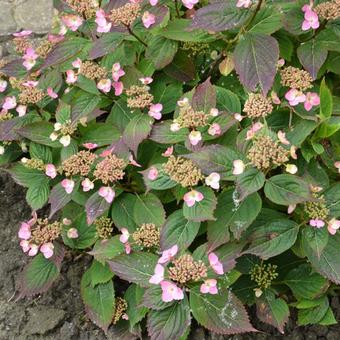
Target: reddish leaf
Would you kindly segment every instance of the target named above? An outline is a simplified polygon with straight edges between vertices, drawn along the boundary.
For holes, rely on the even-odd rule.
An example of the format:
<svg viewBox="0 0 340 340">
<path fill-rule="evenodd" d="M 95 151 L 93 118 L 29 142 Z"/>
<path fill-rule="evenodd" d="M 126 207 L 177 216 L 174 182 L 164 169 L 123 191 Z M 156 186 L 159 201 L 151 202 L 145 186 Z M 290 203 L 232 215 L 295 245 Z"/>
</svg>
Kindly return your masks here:
<svg viewBox="0 0 340 340">
<path fill-rule="evenodd" d="M 209 77 L 205 82 L 197 86 L 193 95 L 192 102 L 193 109 L 197 111 L 203 111 L 207 114 L 209 114 L 210 109 L 216 107 L 216 92 L 215 87 L 211 84 L 210 79 Z"/>
<path fill-rule="evenodd" d="M 103 197 L 99 196 L 98 192 L 95 192 L 87 201 L 85 206 L 87 218 L 87 222 L 90 226 L 94 221 L 95 219 L 103 215 L 109 208 L 111 204 L 106 201 Z"/>
<path fill-rule="evenodd" d="M 182 82 L 187 82 L 194 79 L 196 74 L 195 66 L 191 58 L 189 58 L 187 54 L 183 51 L 178 51 L 174 58 L 174 59 L 171 64 L 170 64 L 164 68 L 164 72 L 168 75 Z"/>
<path fill-rule="evenodd" d="M 72 195 L 67 193 L 60 183 L 53 187 L 50 194 L 48 203 L 52 206 L 51 207 L 49 218 L 51 218 L 54 214 L 65 206 L 71 201 L 72 197 Z M 76 190 L 76 188 L 73 189 Z"/>
</svg>

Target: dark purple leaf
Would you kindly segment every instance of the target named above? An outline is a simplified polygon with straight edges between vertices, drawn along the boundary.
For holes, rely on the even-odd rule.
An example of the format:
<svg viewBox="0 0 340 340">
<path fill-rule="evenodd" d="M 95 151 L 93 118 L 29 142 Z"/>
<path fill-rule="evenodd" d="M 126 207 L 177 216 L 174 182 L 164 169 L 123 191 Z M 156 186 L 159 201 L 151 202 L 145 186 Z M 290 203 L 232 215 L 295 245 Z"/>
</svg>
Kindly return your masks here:
<svg viewBox="0 0 340 340">
<path fill-rule="evenodd" d="M 92 48 L 89 53 L 89 57 L 91 60 L 96 59 L 113 52 L 118 45 L 123 41 L 124 34 L 121 32 L 112 32 L 104 34 L 101 38 L 100 38 L 96 40 L 95 41 Z"/>
<path fill-rule="evenodd" d="M 236 259 L 240 256 L 242 250 L 245 244 L 233 242 L 234 243 L 229 243 L 222 246 L 217 249 L 216 252 L 220 261 L 223 265 L 224 272 L 226 273 L 228 272 L 235 267 L 236 263 Z"/>
<path fill-rule="evenodd" d="M 205 82 L 201 84 L 196 88 L 192 98 L 192 105 L 194 110 L 199 111 L 203 111 L 207 114 L 209 114 L 210 109 L 216 107 L 216 92 L 215 87 L 211 84 L 210 80 L 210 76 Z"/>
<path fill-rule="evenodd" d="M 22 120 L 21 117 L 17 117 L 12 119 L 5 121 L 0 122 L 0 140 L 3 141 L 12 141 L 19 140 L 21 136 L 16 133 L 16 128 L 20 128 Z"/>
<path fill-rule="evenodd" d="M 72 195 L 73 194 L 67 194 L 65 190 L 61 185 L 60 183 L 53 187 L 50 194 L 48 203 L 52 206 L 51 207 L 49 218 L 51 218 L 54 214 L 65 206 L 71 201 Z M 73 189 L 76 190 L 76 187 Z"/>
<path fill-rule="evenodd" d="M 91 225 L 94 221 L 97 218 L 103 215 L 109 208 L 111 204 L 106 201 L 103 197 L 99 196 L 98 192 L 95 192 L 87 201 L 85 206 L 87 217 L 87 221 L 88 225 Z"/>
<path fill-rule="evenodd" d="M 259 86 L 265 96 L 273 84 L 276 72 L 278 58 L 279 56 L 279 47 L 277 41 L 272 37 L 268 35 L 258 34 L 248 34 L 237 45 L 234 52 L 234 60 L 236 72 L 238 73 L 241 82 L 249 91 L 256 91 L 257 87 Z"/>
<path fill-rule="evenodd" d="M 27 72 L 22 63 L 23 63 L 23 59 L 16 59 L 8 63 L 2 68 L 0 68 L 1 72 L 2 73 L 9 77 L 19 77 L 17 78 L 23 77 L 26 73 Z"/>
<path fill-rule="evenodd" d="M 192 59 L 183 51 L 178 51 L 174 58 L 174 59 L 171 64 L 170 64 L 164 68 L 164 72 L 168 75 L 182 82 L 187 82 L 194 79 L 196 74 L 195 66 Z"/>
</svg>

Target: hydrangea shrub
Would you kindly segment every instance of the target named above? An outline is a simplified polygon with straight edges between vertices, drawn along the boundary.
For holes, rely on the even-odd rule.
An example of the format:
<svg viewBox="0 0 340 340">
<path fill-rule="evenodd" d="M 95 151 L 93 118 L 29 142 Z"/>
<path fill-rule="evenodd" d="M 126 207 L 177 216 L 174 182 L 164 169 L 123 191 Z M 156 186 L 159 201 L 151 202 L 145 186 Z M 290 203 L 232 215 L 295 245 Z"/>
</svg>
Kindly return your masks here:
<svg viewBox="0 0 340 340">
<path fill-rule="evenodd" d="M 151 339 L 185 339 L 195 323 L 221 335 L 256 331 L 248 317 L 247 306 L 256 306 L 257 318 L 283 332 L 292 309 L 296 310 L 298 325 L 336 323 L 328 298 L 336 293 L 340 279 L 340 185 L 337 181 L 340 170 L 340 102 L 339 98 L 340 4 L 338 0 L 308 2 L 304 1 L 132 0 L 65 0 L 54 2 L 59 14 L 51 33 L 38 46 L 31 38 L 31 31 L 14 33 L 17 58 L 0 61 L 0 160 L 2 167 L 19 184 L 27 188 L 26 199 L 32 210 L 32 218 L 21 223 L 18 233 L 21 248 L 31 259 L 18 280 L 18 297 L 29 297 L 50 289 L 59 276 L 65 251 L 92 257 L 92 263 L 83 273 L 80 290 L 88 317 L 106 332 L 109 327 L 118 335 L 136 339 L 146 330 Z"/>
</svg>

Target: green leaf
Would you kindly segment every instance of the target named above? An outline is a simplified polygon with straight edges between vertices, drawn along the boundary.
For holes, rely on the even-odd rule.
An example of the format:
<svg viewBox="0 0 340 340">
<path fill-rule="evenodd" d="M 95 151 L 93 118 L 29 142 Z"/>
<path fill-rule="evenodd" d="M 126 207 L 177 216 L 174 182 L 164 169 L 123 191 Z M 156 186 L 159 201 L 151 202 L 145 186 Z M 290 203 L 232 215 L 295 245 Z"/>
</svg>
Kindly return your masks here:
<svg viewBox="0 0 340 340">
<path fill-rule="evenodd" d="M 112 205 L 111 212 L 111 217 L 116 227 L 120 229 L 124 227 L 128 229 L 130 233 L 134 232 L 138 226 L 137 225 L 134 219 L 134 207 L 137 201 L 137 197 L 135 195 L 128 193 L 124 193 L 118 197 L 114 201 Z"/>
<path fill-rule="evenodd" d="M 86 312 L 88 316 L 91 320 L 105 331 L 106 331 L 108 327 L 112 321 L 115 309 L 115 304 L 114 289 L 112 280 L 106 283 L 102 283 L 98 284 L 94 287 L 92 285 L 92 278 L 91 271 L 87 270 L 84 274 L 81 281 L 81 294 L 83 301 L 85 305 Z"/>
<path fill-rule="evenodd" d="M 140 172 L 142 173 L 145 185 L 150 191 L 150 189 L 157 190 L 164 190 L 172 188 L 176 186 L 177 182 L 173 181 L 169 176 L 164 170 L 162 164 L 155 164 L 149 168 Z M 158 173 L 157 178 L 153 180 L 149 179 L 148 175 L 151 169 L 155 169 L 153 168 L 157 169 Z"/>
<path fill-rule="evenodd" d="M 52 163 L 52 153 L 50 148 L 44 145 L 39 144 L 32 142 L 31 142 L 29 146 L 29 151 L 31 158 L 40 159 L 46 164 L 51 163 Z"/>
<path fill-rule="evenodd" d="M 110 145 L 114 142 L 119 140 L 120 136 L 120 133 L 118 129 L 113 125 L 106 123 L 98 123 L 90 127 L 83 133 L 79 143 L 82 144 L 90 142 L 94 143 L 94 142 L 100 146 Z"/>
<path fill-rule="evenodd" d="M 301 239 L 303 247 L 307 246 L 308 247 L 312 248 L 316 255 L 317 255 L 319 259 L 321 255 L 328 242 L 329 236 L 329 234 L 327 228 L 323 228 L 319 229 L 308 226 L 302 230 Z"/>
<path fill-rule="evenodd" d="M 136 224 L 140 226 L 144 223 L 152 223 L 158 226 L 162 226 L 165 221 L 165 211 L 161 202 L 154 194 L 149 193 L 142 196 L 137 195 L 137 199 L 134 208 L 134 213 L 133 213 Z"/>
<path fill-rule="evenodd" d="M 153 125 L 150 137 L 151 140 L 162 144 L 173 144 L 185 141 L 187 138 L 189 134 L 189 130 L 187 128 L 183 128 L 176 132 L 171 131 L 170 128 L 172 121 L 166 120 L 168 121 L 163 121 L 154 125 Z"/>
<path fill-rule="evenodd" d="M 184 300 L 175 303 L 171 306 L 165 309 L 159 311 L 153 310 L 148 314 L 147 327 L 149 336 L 151 340 L 166 339 L 179 339 L 185 332 L 191 321 L 190 310 L 186 296 Z"/>
<path fill-rule="evenodd" d="M 324 120 L 328 118 L 332 115 L 333 111 L 333 100 L 331 92 L 327 86 L 324 78 L 321 83 L 319 95 L 320 97 L 320 116 L 322 120 Z"/>
<path fill-rule="evenodd" d="M 207 187 L 196 187 L 195 190 L 202 193 L 204 197 L 200 202 L 195 202 L 195 206 L 189 207 L 185 202 L 183 205 L 183 214 L 186 219 L 196 222 L 200 222 L 210 220 L 215 220 L 214 213 L 217 204 L 217 200 L 215 195 L 212 189 Z"/>
<path fill-rule="evenodd" d="M 183 216 L 183 212 L 181 210 L 177 210 L 169 216 L 165 223 L 161 229 L 161 236 L 160 241 L 162 250 L 168 249 L 174 245 L 177 244 L 180 251 L 187 249 L 194 240 L 199 230 L 200 226 L 200 222 L 189 221 Z"/>
<path fill-rule="evenodd" d="M 67 193 L 60 183 L 55 186 L 52 189 L 50 194 L 48 203 L 52 206 L 51 207 L 49 218 L 50 218 L 58 211 L 64 207 L 71 201 L 72 197 L 72 195 Z"/>
<path fill-rule="evenodd" d="M 149 283 L 150 278 L 154 273 L 154 269 L 156 265 L 159 257 L 151 253 L 143 252 L 133 252 L 130 254 L 123 254 L 116 256 L 113 260 L 107 261 L 112 271 L 118 276 L 122 279 L 131 282 L 138 284 L 142 287 L 149 287 L 153 285 Z"/>
<path fill-rule="evenodd" d="M 328 207 L 330 211 L 330 215 L 336 218 L 340 218 L 340 183 L 336 183 L 324 192 L 324 195 L 327 203 L 327 207 Z"/>
<path fill-rule="evenodd" d="M 237 176 L 236 181 L 237 190 L 239 194 L 239 200 L 243 201 L 242 200 L 249 195 L 255 192 L 256 192 L 262 188 L 265 182 L 265 175 L 259 170 L 255 168 L 251 168 L 241 174 L 241 175 Z"/>
<path fill-rule="evenodd" d="M 302 309 L 298 311 L 298 317 L 297 324 L 300 326 L 304 326 L 310 324 L 315 324 L 322 320 L 325 316 L 329 308 L 329 302 L 327 297 L 325 296 L 322 300 L 322 301 L 318 306 L 308 309 Z"/>
<path fill-rule="evenodd" d="M 280 175 L 277 175 L 267 179 L 264 190 L 266 197 L 273 202 L 277 204 L 284 205 L 290 205 L 304 202 L 312 198 L 310 190 L 309 184 L 302 179 L 296 176 L 288 174 L 284 174 Z"/>
<path fill-rule="evenodd" d="M 27 167 L 20 163 L 16 163 L 6 171 L 9 173 L 16 183 L 27 188 L 31 186 L 37 186 L 42 182 L 46 180 L 46 176 L 42 171 L 34 169 L 31 169 Z"/>
<path fill-rule="evenodd" d="M 177 302 L 173 301 L 169 302 L 164 302 L 162 299 L 162 290 L 160 285 L 152 285 L 152 286 L 146 289 L 143 298 L 142 305 L 148 307 L 149 309 L 156 310 L 162 310 L 167 308 L 173 304 Z"/>
<path fill-rule="evenodd" d="M 128 315 L 129 319 L 130 327 L 132 327 L 143 319 L 148 311 L 148 308 L 142 306 L 142 301 L 144 293 L 144 289 L 139 286 L 135 284 L 131 284 L 126 291 L 124 295 L 124 299 L 127 301 L 128 307 L 126 313 Z"/>
<path fill-rule="evenodd" d="M 307 299 L 313 299 L 317 298 L 323 294 L 327 290 L 329 286 L 328 280 L 321 276 L 320 274 L 313 272 L 312 268 L 307 264 L 303 264 L 293 269 L 284 277 L 283 283 L 287 284 L 292 291 L 295 297 L 299 300 L 302 298 Z"/>
<path fill-rule="evenodd" d="M 146 57 L 152 61 L 154 65 L 157 70 L 161 69 L 171 63 L 177 51 L 178 45 L 176 41 L 165 38 L 161 36 L 154 36 L 150 41 L 146 50 Z"/>
<path fill-rule="evenodd" d="M 317 323 L 323 326 L 328 326 L 337 324 L 337 320 L 336 320 L 334 315 L 332 309 L 329 307 L 324 317 Z"/>
<path fill-rule="evenodd" d="M 316 128 L 318 125 L 318 123 L 314 121 L 302 119 L 293 127 L 293 129 L 287 132 L 287 138 L 290 142 L 291 144 L 296 146 L 299 147 L 311 134 Z"/>
<path fill-rule="evenodd" d="M 265 225 L 258 227 L 255 231 L 251 236 L 251 243 L 248 249 L 243 253 L 253 254 L 258 256 L 263 259 L 267 259 L 278 255 L 289 249 L 295 242 L 297 238 L 299 227 L 295 222 L 288 220 L 283 219 L 272 222 L 270 222 Z"/>
<path fill-rule="evenodd" d="M 272 34 L 278 30 L 282 27 L 281 14 L 276 8 L 266 7 L 265 7 L 259 11 L 256 15 L 248 32 L 257 33 Z"/>
<path fill-rule="evenodd" d="M 112 279 L 114 275 L 107 264 L 103 264 L 99 262 L 94 260 L 91 265 L 89 269 L 90 274 L 91 278 L 91 284 L 92 288 L 93 288 L 99 284 L 101 284 L 106 283 Z"/>
<path fill-rule="evenodd" d="M 207 294 L 201 294 L 198 286 L 190 290 L 190 306 L 192 310 L 192 313 L 197 322 L 209 330 L 215 333 L 228 335 L 256 331 L 249 322 L 247 312 L 239 300 L 229 291 L 219 286 L 219 293 L 215 295 Z"/>
<path fill-rule="evenodd" d="M 32 209 L 32 210 L 36 210 L 40 209 L 47 203 L 50 191 L 49 184 L 49 182 L 47 178 L 46 178 L 38 184 L 33 185 L 35 184 L 30 185 L 26 193 L 26 200 Z"/>
<path fill-rule="evenodd" d="M 237 95 L 234 93 L 226 89 L 221 87 L 215 86 L 216 92 L 216 99 L 217 103 L 216 107 L 221 111 L 225 111 L 231 114 L 239 112 L 240 114 L 241 110 L 241 106 L 240 101 Z"/>
<path fill-rule="evenodd" d="M 85 118 L 86 117 L 94 111 L 97 107 L 101 99 L 101 97 L 88 92 L 82 91 L 80 91 L 80 93 L 72 102 L 71 114 L 71 118 L 73 122 L 79 121 L 81 118 Z"/>
<path fill-rule="evenodd" d="M 100 93 L 98 89 L 95 81 L 86 77 L 81 74 L 79 74 L 76 82 L 75 85 L 85 91 L 95 95 L 99 95 Z"/>
<path fill-rule="evenodd" d="M 117 235 L 107 240 L 98 240 L 95 244 L 93 248 L 89 253 L 91 255 L 99 262 L 103 264 L 108 260 L 110 260 L 119 255 L 123 253 L 124 253 L 124 245 L 120 242 L 119 237 L 121 236 Z"/>
</svg>

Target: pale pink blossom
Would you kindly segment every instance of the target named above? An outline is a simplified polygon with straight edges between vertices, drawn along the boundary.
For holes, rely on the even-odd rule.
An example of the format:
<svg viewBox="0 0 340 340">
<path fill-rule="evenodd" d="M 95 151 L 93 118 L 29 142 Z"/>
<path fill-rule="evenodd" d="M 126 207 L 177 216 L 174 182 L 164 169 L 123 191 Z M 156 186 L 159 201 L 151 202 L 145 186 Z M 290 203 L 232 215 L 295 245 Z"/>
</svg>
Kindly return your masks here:
<svg viewBox="0 0 340 340">
<path fill-rule="evenodd" d="M 217 281 L 216 279 L 208 279 L 204 281 L 200 287 L 200 292 L 204 294 L 208 293 L 213 295 L 218 294 Z"/>
<path fill-rule="evenodd" d="M 156 264 L 154 271 L 154 275 L 149 279 L 149 283 L 153 284 L 157 284 L 161 283 L 164 279 L 164 267 L 160 264 Z"/>
<path fill-rule="evenodd" d="M 77 31 L 78 28 L 83 24 L 83 20 L 80 16 L 72 14 L 68 14 L 61 17 L 62 22 L 66 25 L 66 27 L 70 29 L 72 31 Z"/>
<path fill-rule="evenodd" d="M 119 82 L 113 82 L 113 84 L 112 85 L 115 91 L 115 96 L 120 96 L 122 94 L 124 86 L 123 87 L 123 83 L 118 81 Z"/>
<path fill-rule="evenodd" d="M 244 117 L 239 113 L 235 113 L 234 116 L 235 120 L 236 120 L 240 122 L 242 121 Z"/>
<path fill-rule="evenodd" d="M 98 144 L 94 143 L 84 143 L 83 145 L 86 149 L 91 150 L 92 150 L 98 147 Z"/>
<path fill-rule="evenodd" d="M 20 242 L 20 246 L 21 246 L 23 252 L 25 253 L 29 251 L 30 250 L 30 246 L 29 241 L 25 240 L 21 240 Z"/>
<path fill-rule="evenodd" d="M 162 252 L 162 256 L 159 258 L 158 263 L 163 264 L 164 264 L 172 260 L 176 255 L 179 249 L 177 244 L 176 244 L 171 247 L 172 248 L 167 249 Z"/>
<path fill-rule="evenodd" d="M 220 275 L 224 274 L 223 266 L 221 262 L 219 260 L 218 256 L 213 252 L 211 252 L 208 256 L 209 263 L 212 268 L 215 272 L 216 273 Z"/>
<path fill-rule="evenodd" d="M 78 58 L 72 62 L 72 66 L 77 69 L 79 69 L 81 67 L 82 63 L 81 59 L 79 58 Z"/>
<path fill-rule="evenodd" d="M 258 122 L 256 122 L 256 124 L 255 122 L 247 132 L 246 136 L 246 140 L 249 140 L 253 138 L 256 133 L 257 132 L 262 129 L 263 125 L 262 123 Z"/>
<path fill-rule="evenodd" d="M 137 167 L 142 167 L 142 165 L 137 162 L 134 158 L 132 154 L 130 152 L 129 157 L 129 164 L 130 164 Z"/>
<path fill-rule="evenodd" d="M 156 18 L 155 15 L 147 11 L 145 11 L 142 16 L 142 21 L 145 28 L 149 28 L 151 26 L 156 22 Z"/>
<path fill-rule="evenodd" d="M 53 179 L 57 176 L 57 171 L 56 167 L 52 164 L 47 164 L 45 168 L 45 174 L 49 177 Z"/>
<path fill-rule="evenodd" d="M 103 197 L 108 203 L 112 203 L 113 200 L 115 196 L 115 191 L 110 187 L 101 187 L 98 192 L 99 196 Z"/>
<path fill-rule="evenodd" d="M 24 60 L 23 65 L 26 69 L 27 70 L 31 70 L 34 66 L 36 63 L 36 59 L 38 59 L 39 55 L 37 54 L 33 48 L 29 47 L 25 50 L 25 55 L 24 53 L 23 58 Z"/>
<path fill-rule="evenodd" d="M 110 92 L 112 84 L 111 80 L 109 79 L 102 79 L 98 82 L 97 87 L 98 89 L 105 93 L 106 93 Z"/>
<path fill-rule="evenodd" d="M 40 252 L 43 254 L 46 259 L 47 257 L 47 259 L 52 257 L 54 252 L 54 245 L 50 242 L 43 244 L 40 248 Z"/>
<path fill-rule="evenodd" d="M 290 149 L 290 154 L 292 158 L 296 160 L 298 158 L 296 152 L 297 148 L 296 150 L 296 146 L 292 145 Z"/>
<path fill-rule="evenodd" d="M 8 84 L 8 82 L 4 80 L 0 79 L 0 93 L 2 93 L 6 91 Z"/>
<path fill-rule="evenodd" d="M 36 81 L 29 80 L 25 82 L 22 84 L 26 87 L 28 87 L 32 88 L 37 87 L 37 86 L 39 83 L 40 82 Z"/>
<path fill-rule="evenodd" d="M 192 207 L 198 202 L 202 201 L 204 199 L 204 195 L 200 192 L 195 190 L 191 190 L 191 191 L 186 193 L 183 198 L 184 201 L 188 207 Z"/>
<path fill-rule="evenodd" d="M 158 4 L 158 0 L 149 0 L 150 5 L 153 6 L 157 5 Z"/>
<path fill-rule="evenodd" d="M 252 0 L 238 0 L 236 6 L 236 7 L 240 8 L 244 7 L 242 8 L 249 8 L 252 4 Z"/>
<path fill-rule="evenodd" d="M 122 228 L 121 230 L 121 234 L 119 238 L 120 242 L 124 244 L 127 243 L 130 236 L 129 232 L 127 228 Z"/>
<path fill-rule="evenodd" d="M 159 103 L 155 104 L 151 104 L 150 108 L 149 109 L 149 113 L 148 111 L 149 116 L 153 117 L 154 119 L 159 120 L 162 118 L 162 113 L 163 105 Z"/>
<path fill-rule="evenodd" d="M 181 128 L 179 123 L 175 122 L 171 124 L 170 127 L 170 131 L 175 132 L 179 131 Z"/>
<path fill-rule="evenodd" d="M 271 98 L 273 103 L 278 105 L 282 102 L 281 101 L 278 96 L 276 92 L 274 91 L 272 91 L 271 94 Z"/>
<path fill-rule="evenodd" d="M 94 188 L 94 184 L 89 178 L 85 178 L 81 183 L 82 187 L 84 192 L 87 192 L 93 189 Z"/>
<path fill-rule="evenodd" d="M 311 110 L 313 106 L 318 106 L 320 103 L 320 98 L 318 94 L 317 93 L 307 92 L 306 97 L 304 104 L 304 107 L 306 111 L 310 111 Z"/>
<path fill-rule="evenodd" d="M 163 302 L 170 302 L 174 300 L 181 300 L 184 298 L 184 294 L 182 289 L 178 287 L 173 283 L 169 281 L 162 281 L 160 283 L 162 291 L 162 298 Z"/>
<path fill-rule="evenodd" d="M 67 70 L 66 73 L 66 83 L 69 84 L 73 84 L 77 81 L 78 77 L 77 76 L 73 70 Z"/>
<path fill-rule="evenodd" d="M 5 100 L 2 106 L 3 109 L 7 110 L 14 109 L 17 105 L 16 99 L 15 96 L 8 96 L 10 97 L 5 97 Z"/>
<path fill-rule="evenodd" d="M 232 170 L 233 175 L 239 175 L 243 173 L 245 168 L 245 165 L 243 161 L 241 160 L 234 160 L 233 163 L 233 172 Z"/>
<path fill-rule="evenodd" d="M 18 112 L 19 117 L 23 117 L 26 114 L 27 110 L 27 106 L 25 105 L 21 105 L 23 104 L 19 105 L 16 108 L 17 114 Z"/>
<path fill-rule="evenodd" d="M 191 9 L 200 1 L 198 0 L 182 0 L 183 5 L 187 8 L 190 9 Z"/>
<path fill-rule="evenodd" d="M 26 240 L 30 239 L 31 235 L 31 228 L 30 224 L 26 223 L 27 222 L 22 222 L 20 228 L 18 232 L 18 237 L 21 239 Z"/>
<path fill-rule="evenodd" d="M 336 161 L 334 164 L 335 168 L 339 171 L 337 172 L 340 173 L 340 161 Z"/>
<path fill-rule="evenodd" d="M 139 78 L 139 80 L 140 80 L 142 84 L 147 85 L 153 82 L 153 78 L 151 77 L 142 77 L 144 78 Z"/>
<path fill-rule="evenodd" d="M 153 181 L 157 179 L 159 173 L 158 172 L 157 168 L 155 167 L 151 167 L 148 172 L 147 177 L 149 180 Z"/>
<path fill-rule="evenodd" d="M 48 41 L 52 42 L 53 43 L 58 43 L 64 40 L 66 38 L 62 35 L 58 34 L 57 35 L 53 34 L 48 34 Z"/>
<path fill-rule="evenodd" d="M 66 135 L 62 136 L 59 140 L 59 141 L 64 147 L 68 147 L 66 146 L 70 145 L 71 140 L 71 136 L 69 135 Z"/>
<path fill-rule="evenodd" d="M 297 205 L 296 204 L 292 204 L 288 206 L 287 213 L 290 214 L 295 210 Z"/>
<path fill-rule="evenodd" d="M 39 250 L 39 246 L 34 244 L 30 244 L 29 246 L 30 248 L 28 252 L 28 255 L 32 257 L 36 255 L 37 254 Z"/>
<path fill-rule="evenodd" d="M 282 144 L 286 145 L 290 145 L 290 143 L 287 139 L 286 137 L 286 133 L 280 130 L 279 130 L 277 134 L 279 140 Z"/>
<path fill-rule="evenodd" d="M 315 30 L 316 29 L 320 26 L 318 17 L 317 13 L 313 11 L 310 7 L 305 5 L 302 10 L 304 11 L 304 21 L 303 21 L 301 29 L 304 31 L 306 31 L 312 28 L 313 29 Z"/>
<path fill-rule="evenodd" d="M 126 242 L 124 245 L 124 247 L 126 254 L 130 254 L 131 252 L 131 246 L 129 242 Z"/>
<path fill-rule="evenodd" d="M 328 228 L 327 226 L 328 231 L 331 235 L 335 235 L 337 231 L 340 227 L 340 220 L 338 220 L 334 218 L 332 218 L 328 223 Z"/>
<path fill-rule="evenodd" d="M 205 183 L 212 188 L 218 190 L 220 187 L 220 181 L 221 177 L 218 173 L 214 172 L 213 171 L 210 175 L 205 178 Z"/>
<path fill-rule="evenodd" d="M 202 136 L 200 131 L 196 131 L 195 130 L 191 131 L 188 137 L 191 144 L 195 146 L 196 145 L 202 140 Z"/>
<path fill-rule="evenodd" d="M 323 220 L 319 219 L 311 219 L 309 222 L 310 225 L 317 228 L 321 228 L 324 227 L 325 223 Z"/>
<path fill-rule="evenodd" d="M 300 91 L 296 89 L 290 89 L 285 95 L 285 97 L 288 101 L 290 106 L 295 106 L 306 101 L 306 96 Z"/>
<path fill-rule="evenodd" d="M 217 117 L 219 114 L 219 110 L 216 108 L 211 108 L 210 113 L 211 116 L 213 117 Z"/>
<path fill-rule="evenodd" d="M 52 98 L 53 99 L 54 99 L 58 98 L 58 94 L 54 91 L 52 87 L 48 87 L 47 90 L 47 92 L 48 96 Z"/>
<path fill-rule="evenodd" d="M 125 72 L 121 67 L 120 63 L 114 63 L 112 67 L 112 77 L 114 81 L 114 82 L 118 82 L 121 77 L 125 75 Z"/>
<path fill-rule="evenodd" d="M 74 188 L 75 184 L 76 183 L 72 180 L 68 179 L 63 179 L 65 180 L 62 180 L 61 184 L 62 186 L 65 190 L 67 194 L 71 194 Z"/>
<path fill-rule="evenodd" d="M 218 123 L 214 123 L 209 127 L 208 132 L 208 134 L 212 136 L 217 136 L 221 134 L 222 132 L 221 127 Z"/>
<path fill-rule="evenodd" d="M 20 32 L 13 33 L 13 36 L 16 37 L 26 37 L 32 34 L 32 31 L 30 30 L 23 30 Z"/>
<path fill-rule="evenodd" d="M 186 97 L 185 97 L 182 99 L 177 101 L 178 106 L 180 107 L 184 107 L 188 105 L 189 103 L 189 99 Z"/>
<path fill-rule="evenodd" d="M 75 228 L 71 228 L 69 229 L 68 229 L 67 233 L 67 237 L 71 239 L 77 239 L 79 236 L 78 230 Z"/>
<path fill-rule="evenodd" d="M 104 11 L 103 9 L 99 9 L 96 13 L 96 17 L 95 21 L 97 25 L 97 32 L 100 33 L 106 33 L 110 31 L 112 26 L 112 23 L 111 23 L 106 20 L 106 16 Z"/>
<path fill-rule="evenodd" d="M 172 146 L 168 147 L 164 153 L 162 153 L 162 156 L 166 157 L 170 157 L 173 153 L 174 148 L 175 147 Z"/>
<path fill-rule="evenodd" d="M 65 218 L 62 219 L 62 223 L 65 225 L 67 225 L 67 226 L 72 224 L 72 221 L 69 219 L 65 217 Z"/>
</svg>

